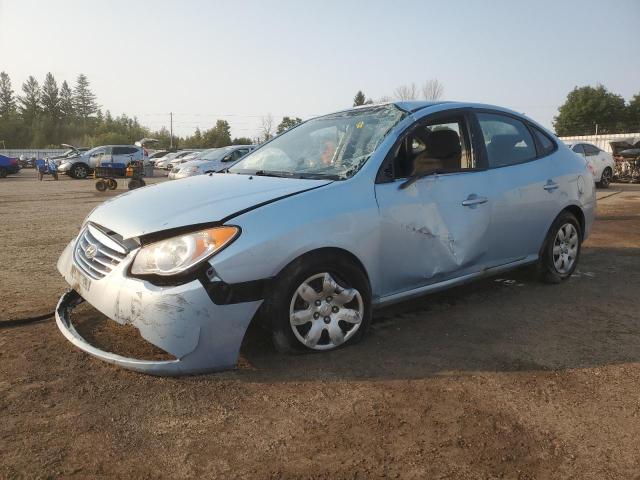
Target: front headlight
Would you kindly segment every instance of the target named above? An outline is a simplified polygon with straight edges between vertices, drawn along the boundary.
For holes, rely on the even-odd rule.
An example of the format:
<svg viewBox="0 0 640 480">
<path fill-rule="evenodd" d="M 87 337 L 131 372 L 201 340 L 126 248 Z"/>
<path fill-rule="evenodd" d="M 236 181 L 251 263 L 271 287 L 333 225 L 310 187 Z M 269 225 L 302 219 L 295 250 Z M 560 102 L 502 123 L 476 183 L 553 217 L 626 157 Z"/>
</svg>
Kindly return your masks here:
<svg viewBox="0 0 640 480">
<path fill-rule="evenodd" d="M 224 226 L 199 231 L 174 237 L 147 245 L 141 248 L 134 259 L 130 272 L 135 275 L 144 275 L 153 274 L 165 276 L 178 274 L 186 271 L 200 262 L 208 258 L 237 238 L 240 231 L 238 227 Z"/>
</svg>

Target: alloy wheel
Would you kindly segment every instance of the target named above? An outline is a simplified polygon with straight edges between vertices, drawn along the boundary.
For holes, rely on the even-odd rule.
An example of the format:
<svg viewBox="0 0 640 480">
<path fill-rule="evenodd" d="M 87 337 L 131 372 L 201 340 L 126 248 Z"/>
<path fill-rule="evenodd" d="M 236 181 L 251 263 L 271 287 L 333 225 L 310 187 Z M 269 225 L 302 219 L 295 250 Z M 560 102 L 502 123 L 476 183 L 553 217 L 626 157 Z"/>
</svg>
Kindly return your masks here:
<svg viewBox="0 0 640 480">
<path fill-rule="evenodd" d="M 74 169 L 74 176 L 79 179 L 83 179 L 86 178 L 88 173 L 85 167 L 80 165 L 81 166 L 76 166 Z"/>
<path fill-rule="evenodd" d="M 561 274 L 569 273 L 574 265 L 578 254 L 579 239 L 577 230 L 572 223 L 565 223 L 558 231 L 555 238 L 553 248 L 553 261 L 556 271 Z"/>
<path fill-rule="evenodd" d="M 336 348 L 350 339 L 359 330 L 364 314 L 364 304 L 360 292 L 356 289 L 338 283 L 329 272 L 324 272 L 308 277 L 295 291 L 290 302 L 289 319 L 290 325 L 295 336 L 306 347 L 316 350 L 328 350 Z"/>
</svg>

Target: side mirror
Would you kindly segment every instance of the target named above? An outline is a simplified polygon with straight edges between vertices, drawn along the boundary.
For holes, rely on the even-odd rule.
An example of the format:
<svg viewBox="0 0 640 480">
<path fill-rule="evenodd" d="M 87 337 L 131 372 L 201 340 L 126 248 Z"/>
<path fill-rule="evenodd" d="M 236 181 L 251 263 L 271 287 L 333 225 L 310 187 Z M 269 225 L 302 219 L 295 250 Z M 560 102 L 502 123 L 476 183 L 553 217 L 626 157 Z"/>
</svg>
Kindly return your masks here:
<svg viewBox="0 0 640 480">
<path fill-rule="evenodd" d="M 230 154 L 226 156 L 222 159 L 222 162 L 228 162 L 233 160 L 233 156 L 234 155 Z"/>
</svg>

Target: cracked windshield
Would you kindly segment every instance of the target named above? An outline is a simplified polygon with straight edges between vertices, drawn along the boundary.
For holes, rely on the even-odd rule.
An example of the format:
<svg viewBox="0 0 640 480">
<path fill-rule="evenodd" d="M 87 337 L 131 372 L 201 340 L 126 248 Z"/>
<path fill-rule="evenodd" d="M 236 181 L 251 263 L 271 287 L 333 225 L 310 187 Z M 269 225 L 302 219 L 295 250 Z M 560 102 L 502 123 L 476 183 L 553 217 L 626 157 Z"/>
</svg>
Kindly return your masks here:
<svg viewBox="0 0 640 480">
<path fill-rule="evenodd" d="M 338 180 L 349 178 L 361 168 L 392 128 L 407 114 L 394 105 L 380 105 L 378 106 L 333 114 L 311 120 L 282 134 L 229 169 L 233 173 L 304 178 L 330 178 Z"/>
</svg>

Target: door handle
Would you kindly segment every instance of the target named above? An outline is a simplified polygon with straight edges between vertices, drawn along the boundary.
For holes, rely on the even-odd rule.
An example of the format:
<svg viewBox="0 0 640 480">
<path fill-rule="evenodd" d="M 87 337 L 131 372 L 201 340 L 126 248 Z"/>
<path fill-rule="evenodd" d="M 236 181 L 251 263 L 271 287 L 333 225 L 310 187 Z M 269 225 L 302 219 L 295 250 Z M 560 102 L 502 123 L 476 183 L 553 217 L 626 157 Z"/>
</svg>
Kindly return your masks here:
<svg viewBox="0 0 640 480">
<path fill-rule="evenodd" d="M 543 188 L 547 191 L 552 191 L 558 188 L 559 186 L 559 185 L 551 180 L 548 180 L 546 184 L 545 184 Z"/>
<path fill-rule="evenodd" d="M 486 197 L 482 197 L 475 194 L 470 194 L 466 200 L 462 201 L 462 206 L 474 206 L 480 204 L 486 203 L 488 200 Z"/>
</svg>

